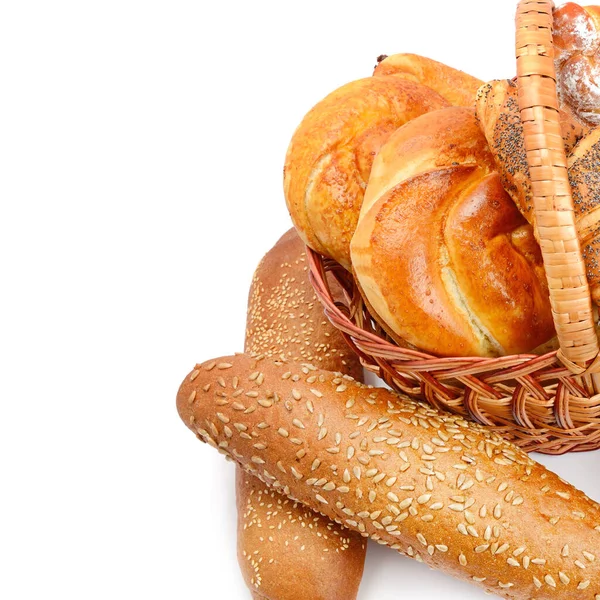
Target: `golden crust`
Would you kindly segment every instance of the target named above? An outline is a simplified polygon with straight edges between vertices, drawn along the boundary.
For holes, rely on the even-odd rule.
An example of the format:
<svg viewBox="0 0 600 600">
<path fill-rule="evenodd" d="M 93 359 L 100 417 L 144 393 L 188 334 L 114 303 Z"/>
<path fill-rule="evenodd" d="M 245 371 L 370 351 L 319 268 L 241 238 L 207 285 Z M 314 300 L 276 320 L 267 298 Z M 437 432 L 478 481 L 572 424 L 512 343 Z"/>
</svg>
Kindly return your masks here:
<svg viewBox="0 0 600 600">
<path fill-rule="evenodd" d="M 238 560 L 245 582 L 255 598 L 263 600 L 303 600 L 308 597 L 323 600 L 352 600 L 356 598 L 364 566 L 366 544 L 363 538 L 268 487 L 258 479 L 238 469 L 236 476 L 236 490 L 238 513 Z M 295 231 L 291 228 L 263 258 L 254 275 L 249 295 L 245 349 L 248 353 L 295 364 L 311 363 L 327 370 L 343 371 L 362 379 L 362 368 L 357 356 L 351 352 L 340 333 L 327 320 L 308 280 L 305 247 Z"/>
<path fill-rule="evenodd" d="M 385 57 L 375 68 L 374 75 L 378 76 L 395 75 L 410 80 L 425 84 L 446 99 L 451 105 L 472 108 L 474 103 L 477 91 L 484 82 L 464 72 L 448 66 L 442 63 L 419 55 L 407 53 L 401 53 Z"/>
<path fill-rule="evenodd" d="M 278 490 L 347 527 L 422 562 L 481 587 L 501 597 L 517 600 L 592 600 L 600 591 L 600 506 L 501 437 L 456 415 L 447 414 L 384 389 L 362 386 L 338 374 L 239 355 L 218 359 L 196 366 L 180 387 L 176 403 L 182 420 L 196 435 Z M 296 458 L 299 450 L 306 451 L 301 459 Z M 244 410 L 236 410 L 237 403 L 244 404 Z M 243 394 L 232 397 L 241 388 Z"/>
<path fill-rule="evenodd" d="M 365 201 L 366 213 L 362 214 L 351 247 L 353 266 L 363 292 L 379 317 L 401 338 L 423 350 L 442 356 L 494 356 L 528 351 L 552 337 L 554 330 L 541 256 L 532 232 L 502 187 L 492 156 L 472 114 L 467 108 L 452 107 L 424 115 L 401 128 L 392 136 L 375 161 Z"/>
<path fill-rule="evenodd" d="M 496 81 L 482 86 L 478 96 L 477 109 L 478 119 L 502 177 L 502 183 L 525 218 L 535 227 L 535 219 L 529 172 L 524 145 L 523 133 L 517 101 L 516 87 L 505 81 Z M 565 146 L 568 152 L 568 172 L 574 204 L 577 230 L 580 241 L 592 298 L 596 304 L 600 303 L 600 208 L 600 176 L 598 168 L 600 161 L 600 128 L 580 127 L 575 121 L 568 118 L 568 106 L 561 114 L 566 115 L 561 121 Z"/>
<path fill-rule="evenodd" d="M 305 117 L 294 134 L 287 152 L 284 170 L 284 189 L 288 209 L 299 234 L 306 244 L 321 254 L 331 257 L 350 270 L 349 244 L 355 228 L 374 157 L 388 137 L 399 127 L 408 121 L 424 113 L 447 105 L 446 101 L 432 90 L 420 84 L 397 77 L 382 76 L 357 80 L 338 89 L 316 105 Z"/>
</svg>

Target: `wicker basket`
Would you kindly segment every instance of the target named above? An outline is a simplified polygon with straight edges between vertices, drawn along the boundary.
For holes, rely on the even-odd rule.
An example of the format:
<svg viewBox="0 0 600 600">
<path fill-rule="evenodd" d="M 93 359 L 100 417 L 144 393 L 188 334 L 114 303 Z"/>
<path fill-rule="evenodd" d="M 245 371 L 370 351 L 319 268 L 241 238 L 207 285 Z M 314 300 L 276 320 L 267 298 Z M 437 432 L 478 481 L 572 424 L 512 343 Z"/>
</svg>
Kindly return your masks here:
<svg viewBox="0 0 600 600">
<path fill-rule="evenodd" d="M 517 82 L 519 89 L 519 102 L 532 184 L 538 233 L 549 286 L 551 303 L 560 350 L 543 355 L 514 355 L 497 358 L 461 357 L 441 358 L 397 346 L 371 317 L 350 274 L 336 263 L 308 249 L 311 281 L 328 317 L 362 359 L 363 365 L 392 387 L 410 396 L 424 399 L 437 408 L 461 414 L 484 425 L 491 426 L 526 450 L 554 454 L 600 448 L 600 360 L 589 289 L 574 220 L 573 205 L 567 173 L 567 162 L 559 124 L 552 41 L 552 0 L 521 0 L 517 8 L 516 27 Z M 333 303 L 325 272 L 331 272 L 347 292 L 346 303 Z"/>
</svg>

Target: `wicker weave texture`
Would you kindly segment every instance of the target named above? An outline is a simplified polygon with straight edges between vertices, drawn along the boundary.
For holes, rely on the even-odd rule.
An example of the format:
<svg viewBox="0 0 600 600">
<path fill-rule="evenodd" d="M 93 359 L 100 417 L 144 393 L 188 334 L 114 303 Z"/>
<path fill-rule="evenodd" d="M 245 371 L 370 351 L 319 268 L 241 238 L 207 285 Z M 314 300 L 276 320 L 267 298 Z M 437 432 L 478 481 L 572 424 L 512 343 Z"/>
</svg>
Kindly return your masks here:
<svg viewBox="0 0 600 600">
<path fill-rule="evenodd" d="M 424 400 L 439 409 L 454 412 L 493 428 L 526 450 L 554 454 L 600 448 L 600 397 L 587 379 L 574 376 L 560 361 L 554 351 L 543 356 L 515 355 L 492 359 L 475 357 L 441 358 L 398 346 L 372 318 L 351 275 L 341 266 L 307 248 L 311 282 L 328 318 L 344 335 L 348 343 L 360 357 L 364 367 L 383 379 L 389 386 L 409 396 Z M 345 300 L 334 303 L 325 272 L 331 272 L 345 291 Z"/>
<path fill-rule="evenodd" d="M 593 322 L 591 298 L 579 241 L 576 230 L 573 204 L 567 171 L 567 161 L 560 127 L 552 39 L 552 17 L 553 3 L 549 0 L 522 0 L 518 6 L 516 20 L 517 83 L 519 91 L 519 105 L 524 134 L 524 139 L 531 180 L 536 226 L 548 282 L 556 330 L 560 345 L 559 357 L 573 370 L 575 365 L 585 368 L 598 354 L 598 343 Z"/>
<path fill-rule="evenodd" d="M 600 448 L 600 361 L 589 290 L 579 241 L 576 232 L 573 205 L 567 172 L 567 163 L 559 122 L 552 39 L 552 2 L 548 0 L 523 0 L 518 4 L 516 22 L 516 47 L 519 101 L 534 202 L 536 230 L 542 251 L 560 349 L 544 355 L 514 355 L 497 358 L 461 357 L 440 358 L 397 345 L 371 316 L 350 273 L 333 261 L 307 249 L 311 281 L 328 317 L 362 359 L 363 366 L 383 379 L 388 385 L 407 395 L 425 400 L 439 409 L 455 412 L 495 429 L 528 451 L 556 454 Z M 331 272 L 345 291 L 345 301 L 333 302 L 325 272 Z"/>
</svg>

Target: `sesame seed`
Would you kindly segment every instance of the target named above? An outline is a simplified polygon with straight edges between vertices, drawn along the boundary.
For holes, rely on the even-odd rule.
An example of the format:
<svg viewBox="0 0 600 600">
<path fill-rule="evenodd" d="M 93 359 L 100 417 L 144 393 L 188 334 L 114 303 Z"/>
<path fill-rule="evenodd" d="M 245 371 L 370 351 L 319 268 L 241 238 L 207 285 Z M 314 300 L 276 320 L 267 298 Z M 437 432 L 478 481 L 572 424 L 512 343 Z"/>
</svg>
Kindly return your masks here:
<svg viewBox="0 0 600 600">
<path fill-rule="evenodd" d="M 563 584 L 568 585 L 570 582 L 570 578 L 564 573 L 560 571 L 559 571 L 558 575 L 560 580 Z"/>
<path fill-rule="evenodd" d="M 590 580 L 586 580 L 581 582 L 580 582 L 577 587 L 577 589 L 582 590 L 587 589 L 587 588 L 590 584 Z"/>
<path fill-rule="evenodd" d="M 507 543 L 505 543 L 496 550 L 494 554 L 501 554 L 507 550 L 508 550 L 509 546 L 509 544 Z"/>
</svg>

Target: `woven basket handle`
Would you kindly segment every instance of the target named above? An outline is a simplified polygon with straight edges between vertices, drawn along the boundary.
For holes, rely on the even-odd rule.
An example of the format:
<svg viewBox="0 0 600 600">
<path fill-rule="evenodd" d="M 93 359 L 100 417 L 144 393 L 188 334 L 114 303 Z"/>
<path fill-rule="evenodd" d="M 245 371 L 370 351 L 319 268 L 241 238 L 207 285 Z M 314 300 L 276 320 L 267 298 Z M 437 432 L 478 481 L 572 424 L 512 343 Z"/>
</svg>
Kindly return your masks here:
<svg viewBox="0 0 600 600">
<path fill-rule="evenodd" d="M 517 8 L 516 27 L 517 80 L 520 112 L 523 126 L 526 154 L 530 172 L 536 225 L 548 282 L 554 321 L 560 346 L 558 357 L 575 374 L 597 372 L 599 348 L 594 326 L 590 292 L 580 245 L 576 230 L 573 203 L 567 171 L 567 161 L 559 121 L 552 30 L 554 4 L 549 0 L 521 0 Z"/>
</svg>

